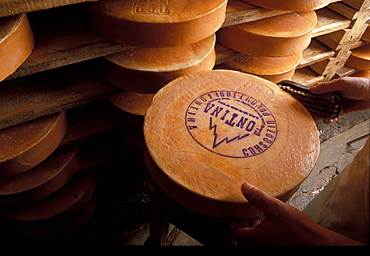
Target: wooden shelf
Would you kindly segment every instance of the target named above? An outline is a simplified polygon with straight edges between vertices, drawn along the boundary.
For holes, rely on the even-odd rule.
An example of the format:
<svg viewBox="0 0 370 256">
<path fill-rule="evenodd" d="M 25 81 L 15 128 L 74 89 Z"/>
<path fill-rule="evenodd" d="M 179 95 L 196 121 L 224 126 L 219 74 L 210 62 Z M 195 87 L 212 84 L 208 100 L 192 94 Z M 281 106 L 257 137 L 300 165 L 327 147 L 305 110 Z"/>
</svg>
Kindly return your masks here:
<svg viewBox="0 0 370 256">
<path fill-rule="evenodd" d="M 81 105 L 120 92 L 120 90 L 107 82 L 98 75 L 97 68 L 98 58 L 130 48 L 131 47 L 116 43 L 102 36 L 91 28 L 88 21 L 87 9 L 85 3 L 65 6 L 79 1 L 48 1 L 61 7 L 48 10 L 43 10 L 29 13 L 30 22 L 34 29 L 36 37 L 36 45 L 32 54 L 20 68 L 5 81 L 1 82 L 0 113 L 0 129 L 59 111 Z M 304 52 L 296 77 L 304 77 L 300 73 L 306 67 L 310 75 L 312 70 L 308 66 L 333 58 L 337 54 L 334 50 L 318 41 L 318 37 L 347 29 L 352 24 L 351 20 L 328 7 L 318 10 L 318 23 L 313 32 L 313 39 L 310 46 Z M 266 9 L 246 4 L 237 0 L 229 0 L 224 27 L 282 14 L 287 12 Z M 223 47 L 217 46 L 217 65 L 244 55 Z M 309 81 L 322 81 L 322 74 L 316 74 L 317 78 Z M 64 17 L 68 12 L 68 22 Z M 91 2 L 81 0 L 78 2 Z M 351 13 L 347 9 L 346 13 Z"/>
</svg>

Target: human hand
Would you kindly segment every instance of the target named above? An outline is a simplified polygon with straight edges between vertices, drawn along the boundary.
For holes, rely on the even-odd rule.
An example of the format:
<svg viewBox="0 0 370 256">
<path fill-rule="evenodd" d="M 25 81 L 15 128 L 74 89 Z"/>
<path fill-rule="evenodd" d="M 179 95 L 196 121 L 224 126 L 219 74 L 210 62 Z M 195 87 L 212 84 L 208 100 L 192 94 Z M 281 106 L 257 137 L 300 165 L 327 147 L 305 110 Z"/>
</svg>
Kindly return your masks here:
<svg viewBox="0 0 370 256">
<path fill-rule="evenodd" d="M 261 190 L 245 182 L 241 188 L 242 193 L 249 202 L 263 211 L 264 217 L 251 220 L 235 221 L 237 220 L 230 221 L 230 228 L 239 246 L 240 245 L 277 245 L 281 246 L 308 245 L 354 245 L 359 243 L 332 231 L 327 230 L 314 222 L 309 216 L 295 208 L 267 194 Z"/>
<path fill-rule="evenodd" d="M 346 114 L 353 112 L 363 111 L 369 109 L 370 109 L 370 78 L 352 77 L 341 77 L 343 78 L 336 79 L 318 84 L 311 87 L 310 91 L 315 94 L 319 94 L 331 92 L 339 92 L 343 99 L 343 103 L 344 107 L 343 112 L 337 119 L 333 120 L 322 120 L 327 124 L 333 123 Z"/>
</svg>

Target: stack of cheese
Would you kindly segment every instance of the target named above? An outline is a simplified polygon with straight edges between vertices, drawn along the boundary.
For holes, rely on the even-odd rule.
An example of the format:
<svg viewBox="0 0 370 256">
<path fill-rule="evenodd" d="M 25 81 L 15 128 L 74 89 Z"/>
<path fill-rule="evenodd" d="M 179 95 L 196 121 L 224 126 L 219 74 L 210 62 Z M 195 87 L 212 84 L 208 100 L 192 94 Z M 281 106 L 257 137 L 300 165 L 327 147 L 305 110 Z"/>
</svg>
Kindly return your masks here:
<svg viewBox="0 0 370 256">
<path fill-rule="evenodd" d="M 0 81 L 4 80 L 4 79 L 10 75 L 26 60 L 33 50 L 35 42 L 33 34 L 32 29 L 28 21 L 26 13 L 19 15 L 0 18 Z"/>
<path fill-rule="evenodd" d="M 89 10 L 91 23 L 94 29 L 111 40 L 133 47 L 125 51 L 105 57 L 101 66 L 101 74 L 108 81 L 125 91 L 121 94 L 110 98 L 114 105 L 125 112 L 143 117 L 148 103 L 156 92 L 166 84 L 174 79 L 183 75 L 203 70 L 213 69 L 215 62 L 215 33 L 224 23 L 227 0 L 209 0 L 205 1 L 191 0 L 180 0 L 174 1 L 164 0 L 130 0 L 124 1 L 103 0 L 89 4 Z M 127 120 L 133 119 L 132 115 Z"/>
<path fill-rule="evenodd" d="M 235 51 L 247 54 L 247 56 L 225 63 L 224 67 L 256 75 L 277 83 L 283 80 L 288 80 L 293 76 L 295 69 L 299 63 L 303 52 L 310 44 L 312 31 L 315 27 L 317 22 L 317 17 L 314 9 L 331 1 L 259 1 L 244 1 L 246 2 L 258 5 L 263 7 L 291 11 L 285 14 L 220 29 L 217 35 L 217 41 L 223 45 Z"/>
<path fill-rule="evenodd" d="M 346 63 L 346 66 L 356 69 L 358 71 L 353 75 L 356 76 L 366 77 L 369 78 L 370 76 L 370 26 L 368 26 L 363 35 L 361 39 L 363 45 L 352 50 L 351 49 L 351 54 Z"/>
<path fill-rule="evenodd" d="M 95 182 L 93 174 L 83 175 L 76 175 L 79 164 L 77 148 L 70 148 L 62 150 L 57 150 L 68 129 L 68 121 L 65 111 L 64 111 L 0 130 L 0 208 L 6 224 L 11 228 L 28 235 L 66 235 L 77 230 L 86 222 L 93 211 L 94 201 L 90 199 L 95 187 Z"/>
</svg>

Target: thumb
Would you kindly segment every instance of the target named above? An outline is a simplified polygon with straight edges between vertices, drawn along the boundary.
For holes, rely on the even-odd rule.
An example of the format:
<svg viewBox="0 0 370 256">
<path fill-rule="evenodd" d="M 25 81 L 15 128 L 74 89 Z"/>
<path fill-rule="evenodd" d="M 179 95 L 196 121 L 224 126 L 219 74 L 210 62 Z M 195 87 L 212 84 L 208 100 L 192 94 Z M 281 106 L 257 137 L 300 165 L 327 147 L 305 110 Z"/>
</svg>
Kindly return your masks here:
<svg viewBox="0 0 370 256">
<path fill-rule="evenodd" d="M 243 183 L 241 187 L 241 190 L 244 197 L 253 205 L 257 207 L 262 210 L 265 214 L 265 215 L 269 215 L 269 213 L 274 211 L 275 207 L 273 206 L 280 204 L 281 202 L 280 200 L 273 197 L 269 195 L 260 189 L 248 183 Z"/>
</svg>

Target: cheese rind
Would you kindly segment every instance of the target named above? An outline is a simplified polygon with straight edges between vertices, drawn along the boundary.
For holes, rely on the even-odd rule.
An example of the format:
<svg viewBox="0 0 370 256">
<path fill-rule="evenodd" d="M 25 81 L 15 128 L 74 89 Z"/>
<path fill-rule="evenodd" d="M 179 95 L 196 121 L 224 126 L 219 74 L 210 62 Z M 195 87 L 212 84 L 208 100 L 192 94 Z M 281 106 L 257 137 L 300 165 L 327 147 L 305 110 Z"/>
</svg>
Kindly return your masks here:
<svg viewBox="0 0 370 256">
<path fill-rule="evenodd" d="M 302 52 L 297 54 L 283 57 L 258 57 L 249 55 L 244 57 L 233 60 L 223 64 L 226 67 L 235 70 L 255 75 L 263 78 L 275 83 L 277 83 L 283 80 L 287 80 L 291 79 L 294 73 L 295 69 L 298 65 L 302 56 Z"/>
<path fill-rule="evenodd" d="M 107 56 L 103 61 L 100 72 L 104 78 L 116 86 L 122 89 L 134 92 L 151 94 L 156 92 L 165 85 L 176 78 L 186 74 L 197 72 L 203 70 L 210 70 L 214 67 L 216 59 L 215 46 L 215 33 L 209 37 L 193 44 L 173 47 L 155 48 L 140 48 L 130 49 L 123 52 Z"/>
<path fill-rule="evenodd" d="M 0 81 L 4 80 L 4 79 L 10 75 L 26 60 L 33 50 L 35 41 L 32 29 L 30 25 L 26 14 L 22 14 L 16 16 L 1 18 L 0 19 Z"/>
<path fill-rule="evenodd" d="M 225 19 L 227 0 L 213 0 L 203 1 L 193 0 L 161 1 L 157 0 L 148 2 L 147 1 L 131 0 L 123 1 L 105 0 L 89 4 L 90 18 L 92 26 L 99 32 L 105 36 L 117 42 L 133 46 L 148 47 L 169 47 L 190 44 L 197 42 L 210 36 L 220 28 Z"/>
<path fill-rule="evenodd" d="M 306 12 L 295 12 L 281 15 L 233 26 L 222 28 L 217 33 L 217 41 L 225 46 L 234 50 L 240 52 L 255 56 L 266 57 L 279 57 L 297 54 L 307 48 L 311 41 L 311 37 L 312 31 L 316 25 L 317 21 L 317 17 L 315 11 L 310 11 Z"/>
<path fill-rule="evenodd" d="M 332 2 L 332 0 L 283 0 L 285 1 L 279 0 L 241 0 L 241 1 L 263 7 L 271 9 L 283 10 L 292 11 L 307 11 L 314 10 L 322 8 L 326 6 Z"/>
<path fill-rule="evenodd" d="M 6 128 L 0 131 L 0 143 L 3 147 L 0 147 L 0 177 L 4 177 L 18 174 L 26 171 L 32 168 L 47 158 L 58 146 L 66 134 L 68 127 L 68 120 L 65 110 L 57 113 L 11 127 Z"/>
<path fill-rule="evenodd" d="M 256 216 L 257 212 L 245 199 L 240 191 L 240 186 L 246 181 L 262 189 L 273 196 L 284 200 L 288 199 L 313 168 L 319 152 L 319 141 L 315 123 L 308 111 L 296 100 L 270 81 L 252 75 L 230 70 L 211 70 L 183 76 L 164 86 L 154 97 L 144 119 L 144 133 L 147 149 L 147 161 L 150 172 L 161 188 L 178 202 L 188 208 L 208 215 L 225 218 L 250 218 Z"/>
</svg>

